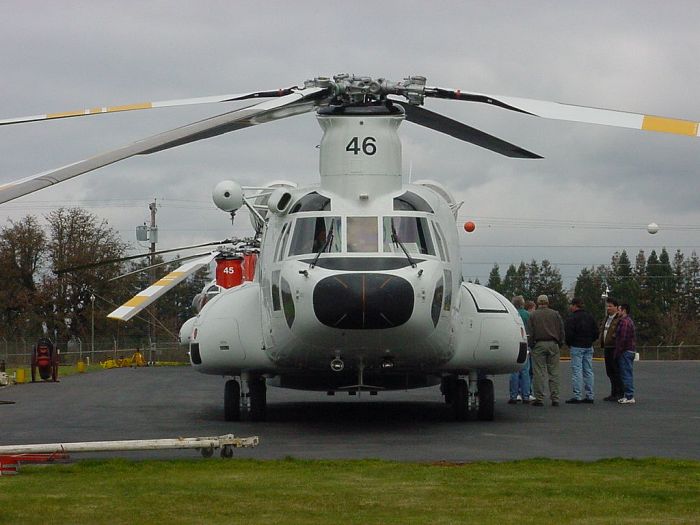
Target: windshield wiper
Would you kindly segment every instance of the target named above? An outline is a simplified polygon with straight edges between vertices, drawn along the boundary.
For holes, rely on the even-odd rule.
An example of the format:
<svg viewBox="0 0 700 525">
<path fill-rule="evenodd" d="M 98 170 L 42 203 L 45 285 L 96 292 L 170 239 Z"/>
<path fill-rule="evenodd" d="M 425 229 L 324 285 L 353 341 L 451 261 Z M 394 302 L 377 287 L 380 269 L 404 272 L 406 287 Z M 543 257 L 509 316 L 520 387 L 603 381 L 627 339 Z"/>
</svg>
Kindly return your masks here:
<svg viewBox="0 0 700 525">
<path fill-rule="evenodd" d="M 397 245 L 400 246 L 406 257 L 408 261 L 413 268 L 417 267 L 416 263 L 412 259 L 404 245 L 400 240 L 396 232 L 394 223 L 394 219 L 392 217 L 391 222 L 391 234 L 392 242 Z"/>
<path fill-rule="evenodd" d="M 335 220 L 332 220 L 327 237 L 325 242 L 321 248 L 316 254 L 313 260 L 310 264 L 310 269 L 315 267 L 320 256 L 329 246 L 333 239 L 334 234 L 333 232 L 334 224 Z M 330 252 L 330 247 L 329 250 Z"/>
</svg>

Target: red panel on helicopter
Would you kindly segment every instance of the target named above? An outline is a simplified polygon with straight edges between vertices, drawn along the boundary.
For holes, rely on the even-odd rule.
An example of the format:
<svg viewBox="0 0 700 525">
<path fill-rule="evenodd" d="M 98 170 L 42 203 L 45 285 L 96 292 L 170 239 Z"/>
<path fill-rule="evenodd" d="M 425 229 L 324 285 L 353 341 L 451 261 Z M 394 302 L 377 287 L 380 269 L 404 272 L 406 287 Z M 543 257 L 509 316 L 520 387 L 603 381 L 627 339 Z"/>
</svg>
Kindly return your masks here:
<svg viewBox="0 0 700 525">
<path fill-rule="evenodd" d="M 243 279 L 246 281 L 253 281 L 254 279 L 255 271 L 258 255 L 257 253 L 252 252 L 244 254 L 243 267 Z"/>
<path fill-rule="evenodd" d="M 243 268 L 243 257 L 236 255 L 224 255 L 226 256 L 217 257 L 216 261 L 217 265 L 216 270 L 216 281 L 218 285 L 224 288 L 229 288 L 241 285 L 244 279 Z"/>
</svg>

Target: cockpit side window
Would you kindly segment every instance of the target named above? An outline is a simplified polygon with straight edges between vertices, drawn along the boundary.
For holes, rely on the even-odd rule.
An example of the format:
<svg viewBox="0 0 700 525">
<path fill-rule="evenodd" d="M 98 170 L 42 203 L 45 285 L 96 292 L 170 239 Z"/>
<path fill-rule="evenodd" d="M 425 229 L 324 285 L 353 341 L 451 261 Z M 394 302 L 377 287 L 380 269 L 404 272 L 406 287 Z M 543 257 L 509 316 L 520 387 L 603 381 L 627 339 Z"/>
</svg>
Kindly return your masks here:
<svg viewBox="0 0 700 525">
<path fill-rule="evenodd" d="M 448 243 L 444 233 L 439 223 L 435 222 L 434 224 L 437 232 L 443 240 L 444 244 L 445 254 L 447 262 L 450 262 L 450 256 Z"/>
<path fill-rule="evenodd" d="M 294 213 L 316 211 L 331 211 L 331 200 L 327 197 L 321 195 L 317 192 L 314 191 L 303 196 L 292 206 L 289 213 Z"/>
<path fill-rule="evenodd" d="M 290 227 L 290 223 L 283 224 L 282 232 L 279 238 L 275 251 L 275 256 L 274 260 L 278 261 L 283 258 L 285 244 L 288 238 Z"/>
<path fill-rule="evenodd" d="M 297 218 L 295 224 L 289 251 L 289 256 L 317 253 L 323 249 L 328 237 L 332 233 L 333 237 L 329 244 L 325 248 L 325 252 L 340 252 L 342 241 L 341 221 L 339 217 L 327 217 L 311 217 Z"/>
<path fill-rule="evenodd" d="M 375 216 L 371 217 L 347 217 L 347 252 L 378 252 L 378 217 Z"/>
<path fill-rule="evenodd" d="M 423 217 L 384 217 L 383 222 L 383 251 L 391 253 L 401 253 L 402 250 L 400 246 L 392 241 L 392 223 L 398 239 L 404 246 L 409 253 L 428 255 L 435 255 L 435 250 L 429 228 L 427 219 Z"/>
<path fill-rule="evenodd" d="M 393 199 L 393 207 L 394 211 L 415 211 L 433 213 L 435 212 L 428 203 L 420 196 L 407 190 L 405 193 Z"/>
<path fill-rule="evenodd" d="M 435 239 L 440 258 L 443 261 L 445 261 L 445 253 L 444 246 L 441 233 L 438 229 L 438 225 L 433 220 L 432 222 L 434 229 Z"/>
</svg>

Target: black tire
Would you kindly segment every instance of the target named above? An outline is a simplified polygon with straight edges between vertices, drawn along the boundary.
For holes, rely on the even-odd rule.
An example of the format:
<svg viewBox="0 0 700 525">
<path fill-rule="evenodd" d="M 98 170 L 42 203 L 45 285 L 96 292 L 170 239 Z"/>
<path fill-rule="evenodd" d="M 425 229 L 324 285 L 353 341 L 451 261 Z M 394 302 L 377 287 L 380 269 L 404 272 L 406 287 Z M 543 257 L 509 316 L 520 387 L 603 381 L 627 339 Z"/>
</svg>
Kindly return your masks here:
<svg viewBox="0 0 700 525">
<path fill-rule="evenodd" d="M 456 421 L 465 421 L 469 419 L 469 414 L 467 402 L 468 396 L 468 388 L 466 380 L 462 379 L 457 379 L 454 383 L 453 393 L 451 397 L 452 404 L 454 411 Z"/>
<path fill-rule="evenodd" d="M 226 421 L 240 421 L 240 385 L 237 380 L 233 379 L 228 381 L 225 383 L 224 402 L 224 415 Z"/>
<path fill-rule="evenodd" d="M 264 376 L 249 380 L 250 408 L 249 417 L 250 421 L 264 421 L 266 418 L 266 382 Z"/>
<path fill-rule="evenodd" d="M 452 399 L 454 395 L 455 386 L 456 380 L 455 376 L 445 376 L 441 378 L 441 383 L 440 390 L 444 397 L 444 402 L 449 405 L 452 404 Z"/>
<path fill-rule="evenodd" d="M 493 383 L 490 379 L 482 379 L 477 381 L 478 397 L 478 404 L 477 419 L 485 421 L 490 421 L 494 420 L 495 404 L 494 388 Z"/>
</svg>

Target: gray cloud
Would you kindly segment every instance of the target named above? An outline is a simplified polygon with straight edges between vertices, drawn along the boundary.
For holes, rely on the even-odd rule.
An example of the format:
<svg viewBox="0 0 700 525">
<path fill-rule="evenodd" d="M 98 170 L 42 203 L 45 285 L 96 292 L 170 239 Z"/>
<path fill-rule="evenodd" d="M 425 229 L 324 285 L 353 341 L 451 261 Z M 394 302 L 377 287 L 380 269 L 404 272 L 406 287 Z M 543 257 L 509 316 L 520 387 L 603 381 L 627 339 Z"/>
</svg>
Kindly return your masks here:
<svg viewBox="0 0 700 525">
<path fill-rule="evenodd" d="M 650 113 L 699 120 L 700 112 L 697 26 L 700 21 L 700 4 L 685 0 L 662 5 L 653 1 L 491 2 L 395 2 L 342 4 L 323 2 L 187 2 L 35 2 L 0 2 L 0 67 L 3 72 L 0 118 L 88 107 L 291 86 L 313 76 L 347 72 L 398 79 L 410 74 L 426 74 L 430 85 Z M 680 230 L 672 225 L 700 224 L 697 202 L 700 143 L 697 139 L 543 120 L 464 103 L 431 101 L 428 107 L 546 156 L 542 161 L 511 160 L 406 123 L 401 127 L 405 168 L 412 166 L 414 178 L 434 178 L 449 186 L 465 203 L 462 215 L 512 218 L 512 222 L 480 219 L 476 233 L 463 236 L 465 261 L 498 262 L 548 258 L 564 263 L 607 263 L 611 249 L 469 248 L 472 244 L 541 246 L 554 243 L 629 245 L 677 245 L 689 252 L 700 244 L 697 231 Z M 162 247 L 220 238 L 229 230 L 228 218 L 208 204 L 211 187 L 222 178 L 236 178 L 247 185 L 282 178 L 307 184 L 316 183 L 320 130 L 310 114 L 114 165 L 0 207 L 1 218 L 14 218 L 67 201 L 92 205 L 100 199 L 124 199 L 122 206 L 93 208 L 131 240 L 133 228 L 144 220 L 148 200 L 159 197 Z M 25 177 L 234 107 L 220 106 L 172 109 L 0 128 L 0 183 Z M 545 227 L 522 228 L 519 219 L 602 221 L 644 225 L 653 220 L 668 227 L 652 238 L 642 230 Z M 489 266 L 467 265 L 464 274 L 486 276 Z M 565 266 L 561 272 L 577 274 L 578 266 Z"/>
</svg>

